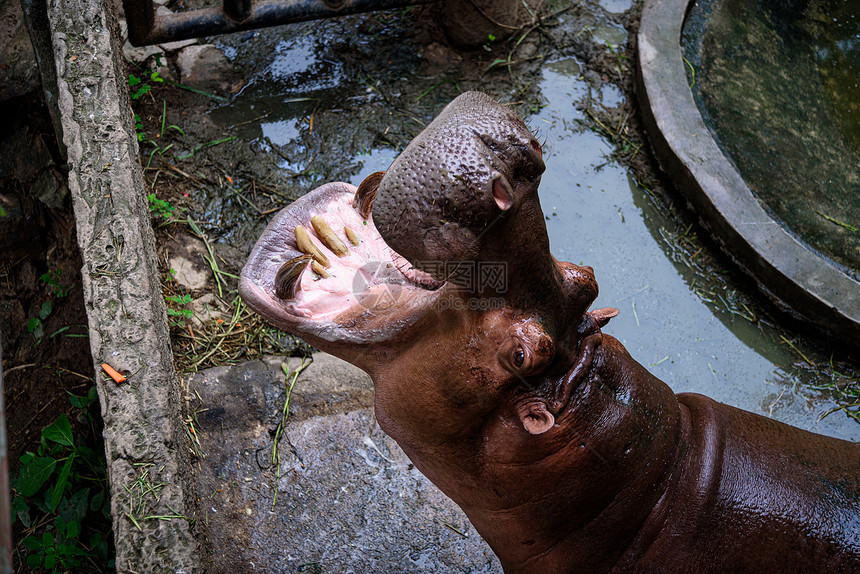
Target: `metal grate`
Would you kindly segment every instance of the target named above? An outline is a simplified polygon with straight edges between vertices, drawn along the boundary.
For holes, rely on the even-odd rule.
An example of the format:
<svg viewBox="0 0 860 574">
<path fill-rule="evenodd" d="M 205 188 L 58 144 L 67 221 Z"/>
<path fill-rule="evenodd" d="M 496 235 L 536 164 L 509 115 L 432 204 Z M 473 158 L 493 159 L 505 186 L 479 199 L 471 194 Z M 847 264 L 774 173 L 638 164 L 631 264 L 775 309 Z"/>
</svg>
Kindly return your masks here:
<svg viewBox="0 0 860 574">
<path fill-rule="evenodd" d="M 283 24 L 400 7 L 411 5 L 432 3 L 437 0 L 223 0 L 223 7 L 199 9 L 167 15 L 156 15 L 153 0 L 122 0 L 128 25 L 129 40 L 132 45 L 139 46 L 234 32 Z"/>
</svg>

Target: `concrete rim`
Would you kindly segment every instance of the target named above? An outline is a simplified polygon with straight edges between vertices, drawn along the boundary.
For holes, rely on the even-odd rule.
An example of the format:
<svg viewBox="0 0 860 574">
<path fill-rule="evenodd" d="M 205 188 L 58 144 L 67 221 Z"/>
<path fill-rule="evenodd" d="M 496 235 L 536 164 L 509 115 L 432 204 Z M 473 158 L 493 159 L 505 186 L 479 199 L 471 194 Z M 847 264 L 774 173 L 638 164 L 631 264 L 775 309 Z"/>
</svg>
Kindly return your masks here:
<svg viewBox="0 0 860 574">
<path fill-rule="evenodd" d="M 687 82 L 680 45 L 681 32 L 688 10 L 694 0 L 645 0 L 638 35 L 637 93 L 647 134 L 659 163 L 724 250 L 760 287 L 779 306 L 804 322 L 809 322 L 843 342 L 860 348 L 860 285 L 828 259 L 802 244 L 765 211 L 730 161 L 714 141 L 699 112 Z"/>
</svg>

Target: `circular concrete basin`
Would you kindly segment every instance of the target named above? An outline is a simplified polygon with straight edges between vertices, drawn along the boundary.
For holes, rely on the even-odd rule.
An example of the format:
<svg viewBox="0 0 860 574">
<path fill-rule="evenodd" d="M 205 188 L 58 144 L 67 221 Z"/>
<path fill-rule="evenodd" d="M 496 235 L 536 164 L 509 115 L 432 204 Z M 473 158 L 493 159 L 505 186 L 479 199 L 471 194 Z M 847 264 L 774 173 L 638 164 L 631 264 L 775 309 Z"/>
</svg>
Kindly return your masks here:
<svg viewBox="0 0 860 574">
<path fill-rule="evenodd" d="M 855 279 L 857 272 L 836 263 L 808 245 L 780 221 L 771 216 L 714 139 L 693 99 L 680 46 L 682 30 L 691 0 L 647 0 L 644 7 L 638 37 L 638 96 L 647 133 L 659 162 L 717 242 L 742 269 L 751 276 L 765 293 L 780 306 L 802 321 L 811 323 L 845 343 L 860 347 L 860 283 Z"/>
</svg>

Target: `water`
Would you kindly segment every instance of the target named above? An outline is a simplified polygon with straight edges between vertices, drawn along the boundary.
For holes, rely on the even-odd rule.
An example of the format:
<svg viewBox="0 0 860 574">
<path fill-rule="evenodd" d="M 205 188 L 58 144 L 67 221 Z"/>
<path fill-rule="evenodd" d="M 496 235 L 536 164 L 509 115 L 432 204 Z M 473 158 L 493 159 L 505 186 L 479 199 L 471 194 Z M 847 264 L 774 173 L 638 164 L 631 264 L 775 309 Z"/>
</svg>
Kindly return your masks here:
<svg viewBox="0 0 860 574">
<path fill-rule="evenodd" d="M 554 256 L 560 259 L 593 266 L 601 290 L 594 307 L 618 307 L 621 312 L 604 330 L 622 341 L 634 358 L 678 392 L 691 391 L 807 429 L 842 438 L 860 440 L 860 426 L 838 412 L 818 422 L 818 417 L 834 405 L 808 398 L 794 388 L 800 377 L 788 373 L 795 360 L 787 346 L 776 343 L 749 322 L 717 308 L 698 297 L 691 285 L 707 280 L 672 259 L 672 246 L 664 240 L 660 230 L 674 227 L 651 203 L 646 192 L 634 183 L 625 168 L 607 159 L 613 148 L 595 133 L 576 128 L 576 121 L 584 116 L 573 104 L 587 96 L 587 86 L 579 77 L 579 65 L 573 60 L 563 60 L 545 66 L 540 89 L 549 104 L 529 122 L 548 143 L 549 155 L 540 193 Z M 612 89 L 604 89 L 603 100 L 610 105 L 622 96 Z"/>
<path fill-rule="evenodd" d="M 789 7 L 779 0 L 750 3 L 743 0 L 699 0 L 691 10 L 684 31 L 685 58 L 695 72 L 694 97 L 716 141 L 734 163 L 755 195 L 784 227 L 814 249 L 838 264 L 850 275 L 860 278 L 860 135 L 860 4 L 852 0 L 804 0 Z"/>
<path fill-rule="evenodd" d="M 837 125 L 842 135 L 853 146 L 855 153 L 860 154 L 860 2 L 841 2 L 828 15 L 832 18 L 832 22 L 827 28 L 828 33 L 818 35 L 813 46 L 813 53 L 818 64 L 826 101 L 834 117 L 840 118 Z"/>
</svg>

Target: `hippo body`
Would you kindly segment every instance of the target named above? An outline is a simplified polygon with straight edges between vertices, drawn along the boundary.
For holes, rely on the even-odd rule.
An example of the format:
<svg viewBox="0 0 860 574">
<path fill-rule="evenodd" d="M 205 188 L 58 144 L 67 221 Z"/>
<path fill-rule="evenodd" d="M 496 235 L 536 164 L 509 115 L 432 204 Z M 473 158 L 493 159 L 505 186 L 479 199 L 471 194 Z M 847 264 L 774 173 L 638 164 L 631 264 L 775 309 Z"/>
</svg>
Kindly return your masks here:
<svg viewBox="0 0 860 574">
<path fill-rule="evenodd" d="M 807 432 L 694 394 L 677 395 L 633 359 L 618 341 L 600 330 L 618 311 L 611 309 L 588 310 L 598 293 L 593 270 L 553 259 L 536 190 L 544 167 L 539 144 L 514 114 L 485 95 L 472 92 L 458 97 L 407 147 L 385 174 L 376 174 L 359 187 L 330 183 L 301 198 L 275 218 L 258 242 L 242 274 L 239 290 L 248 305 L 273 323 L 366 370 L 375 382 L 375 416 L 422 472 L 459 505 L 498 556 L 506 572 L 860 572 L 860 445 Z M 347 255 L 328 238 L 329 231 L 310 232 L 309 219 L 320 215 L 349 247 Z M 299 243 L 297 227 L 308 228 L 316 248 Z M 321 268 L 314 250 L 321 251 L 330 267 Z"/>
</svg>

